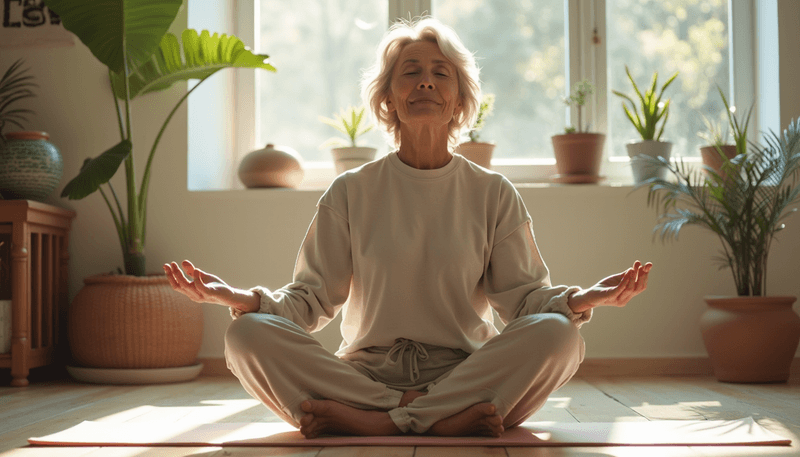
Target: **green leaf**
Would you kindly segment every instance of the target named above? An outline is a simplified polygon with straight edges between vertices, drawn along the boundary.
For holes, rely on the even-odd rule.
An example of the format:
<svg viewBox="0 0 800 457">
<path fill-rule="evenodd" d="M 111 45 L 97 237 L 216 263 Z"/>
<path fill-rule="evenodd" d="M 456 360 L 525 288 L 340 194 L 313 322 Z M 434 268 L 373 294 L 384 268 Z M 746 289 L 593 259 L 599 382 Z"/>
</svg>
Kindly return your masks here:
<svg viewBox="0 0 800 457">
<path fill-rule="evenodd" d="M 132 143 L 128 140 L 124 140 L 119 143 L 99 156 L 93 159 L 87 159 L 78 175 L 67 184 L 61 194 L 61 197 L 67 197 L 72 200 L 78 200 L 82 199 L 96 191 L 101 185 L 107 183 L 114 175 L 123 161 L 128 157 L 132 150 Z"/>
<path fill-rule="evenodd" d="M 275 72 L 275 68 L 267 62 L 269 55 L 255 54 L 248 50 L 240 39 L 235 36 L 212 34 L 205 30 L 198 34 L 194 29 L 187 29 L 182 32 L 183 49 L 173 34 L 168 33 L 164 36 L 158 49 L 151 59 L 132 69 L 129 79 L 130 99 L 152 92 L 165 90 L 177 82 L 193 79 L 202 79 L 222 69 L 229 68 L 258 68 Z M 117 97 L 124 99 L 124 87 L 121 73 L 113 73 L 112 78 L 112 86 Z"/>
<path fill-rule="evenodd" d="M 176 17 L 183 0 L 45 0 L 45 4 L 59 16 L 65 28 L 76 35 L 90 50 L 95 57 L 115 73 L 122 73 L 124 68 L 123 55 L 123 45 L 131 67 L 148 60 L 157 49 L 163 37 Z"/>
</svg>

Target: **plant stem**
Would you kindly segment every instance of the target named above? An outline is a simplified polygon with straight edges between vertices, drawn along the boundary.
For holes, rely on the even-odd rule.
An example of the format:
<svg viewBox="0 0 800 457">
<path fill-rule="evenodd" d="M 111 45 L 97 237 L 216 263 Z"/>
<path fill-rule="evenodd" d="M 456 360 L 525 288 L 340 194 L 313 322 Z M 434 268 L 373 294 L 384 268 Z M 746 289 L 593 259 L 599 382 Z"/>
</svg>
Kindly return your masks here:
<svg viewBox="0 0 800 457">
<path fill-rule="evenodd" d="M 125 160 L 126 178 L 128 205 L 128 230 L 127 245 L 123 246 L 123 256 L 125 263 L 126 274 L 137 276 L 144 276 L 143 262 L 129 262 L 128 259 L 133 254 L 143 255 L 143 247 L 140 234 L 141 230 L 135 182 L 135 171 L 133 158 L 134 154 L 131 152 Z M 123 41 L 122 45 L 123 59 L 123 81 L 125 97 L 126 125 L 127 140 L 132 139 L 129 78 L 129 71 L 127 55 L 125 34 L 123 31 Z"/>
<path fill-rule="evenodd" d="M 145 168 L 138 198 L 138 205 L 140 209 L 140 221 L 142 229 L 141 243 L 144 245 L 146 237 L 146 209 L 151 167 L 155 152 L 162 136 L 166 128 L 173 116 L 181 105 L 189 96 L 197 88 L 207 79 L 220 70 L 218 69 L 202 79 L 179 100 L 170 112 L 164 122 L 151 148 Z"/>
</svg>

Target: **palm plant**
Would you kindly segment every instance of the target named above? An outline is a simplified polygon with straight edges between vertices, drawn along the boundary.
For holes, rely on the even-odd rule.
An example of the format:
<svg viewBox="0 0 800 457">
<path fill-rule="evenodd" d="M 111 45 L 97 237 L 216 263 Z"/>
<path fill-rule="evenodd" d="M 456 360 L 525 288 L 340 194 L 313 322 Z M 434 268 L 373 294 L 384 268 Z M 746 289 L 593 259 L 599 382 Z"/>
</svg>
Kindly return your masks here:
<svg viewBox="0 0 800 457">
<path fill-rule="evenodd" d="M 108 69 L 121 141 L 95 158 L 86 159 L 77 177 L 68 183 L 60 196 L 72 199 L 81 199 L 99 190 L 112 214 L 122 248 L 126 274 L 138 276 L 145 276 L 145 255 L 147 203 L 151 167 L 158 144 L 174 114 L 191 93 L 213 74 L 224 68 L 257 68 L 276 71 L 267 61 L 268 56 L 251 53 L 238 37 L 187 29 L 181 33 L 182 45 L 175 36 L 167 32 L 182 5 L 181 0 L 46 0 L 46 5 L 59 15 L 65 28 L 75 34 Z M 138 97 L 170 88 L 173 84 L 194 79 L 201 80 L 184 94 L 167 116 L 151 147 L 140 186 L 137 191 L 134 164 L 130 102 Z M 127 200 L 127 213 L 109 181 L 120 167 L 123 161 L 125 165 Z M 115 206 L 100 186 L 107 183 Z"/>
<path fill-rule="evenodd" d="M 690 169 L 682 160 L 672 164 L 667 159 L 647 157 L 643 160 L 654 161 L 667 168 L 676 179 L 676 183 L 655 177 L 636 187 L 648 186 L 648 206 L 654 206 L 659 212 L 659 221 L 653 233 L 660 233 L 662 241 L 676 239 L 681 229 L 688 225 L 696 225 L 712 231 L 718 236 L 723 245 L 722 255 L 717 258 L 723 268 L 731 268 L 738 296 L 766 296 L 767 262 L 771 244 L 777 233 L 786 226 L 781 222 L 798 208 L 789 208 L 800 200 L 800 119 L 794 119 L 781 137 L 771 132 L 766 138 L 766 147 L 751 143 L 750 150 L 724 162 L 720 173 L 710 169 L 706 175 L 698 169 Z"/>
<path fill-rule="evenodd" d="M 27 69 L 20 69 L 24 62 L 23 59 L 17 59 L 7 70 L 0 81 L 0 144 L 5 140 L 2 134 L 5 124 L 11 124 L 15 125 L 21 129 L 25 129 L 21 122 L 27 122 L 27 114 L 33 114 L 32 110 L 20 108 L 11 109 L 11 105 L 23 99 L 35 97 L 32 87 L 39 87 L 33 82 L 33 76 L 26 74 Z"/>
<path fill-rule="evenodd" d="M 319 147 L 323 148 L 332 145 L 357 147 L 357 138 L 373 129 L 374 125 L 361 126 L 366 110 L 363 106 L 357 108 L 353 106 L 349 106 L 348 108 L 343 110 L 339 113 L 335 113 L 333 119 L 320 116 L 320 121 L 334 128 L 348 137 L 349 143 L 335 137 L 328 140 Z"/>
<path fill-rule="evenodd" d="M 644 94 L 641 93 L 629 70 L 626 65 L 626 72 L 641 105 L 641 115 L 633 98 L 616 90 L 611 92 L 625 99 L 622 103 L 625 114 L 639 133 L 643 140 L 653 140 L 659 142 L 669 115 L 670 100 L 662 101 L 663 93 L 678 75 L 678 71 L 672 75 L 656 94 L 658 73 L 654 72 L 650 87 Z M 630 102 L 630 108 L 626 105 L 625 101 Z M 657 128 L 660 121 L 660 129 Z"/>
</svg>

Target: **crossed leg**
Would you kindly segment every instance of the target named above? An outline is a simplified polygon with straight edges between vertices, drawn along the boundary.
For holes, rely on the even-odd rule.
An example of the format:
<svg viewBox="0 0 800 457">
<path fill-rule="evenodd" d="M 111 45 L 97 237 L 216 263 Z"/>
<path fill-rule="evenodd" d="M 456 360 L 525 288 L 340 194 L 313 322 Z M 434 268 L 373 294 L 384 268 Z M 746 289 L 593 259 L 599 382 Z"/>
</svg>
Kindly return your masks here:
<svg viewBox="0 0 800 457">
<path fill-rule="evenodd" d="M 444 436 L 480 435 L 499 436 L 505 429 L 517 425 L 541 407 L 549 394 L 569 379 L 579 363 L 576 350 L 578 340 L 582 358 L 582 341 L 565 316 L 526 316 L 509 324 L 503 332 L 469 357 L 426 395 L 421 392 L 398 392 L 367 378 L 323 349 L 313 338 L 297 326 L 284 318 L 261 314 L 243 316 L 233 323 L 226 336 L 226 356 L 229 366 L 247 391 L 286 421 L 300 428 L 305 437 L 311 438 L 323 434 L 389 435 L 412 432 Z M 315 376 L 309 377 L 308 366 L 313 366 Z"/>
</svg>

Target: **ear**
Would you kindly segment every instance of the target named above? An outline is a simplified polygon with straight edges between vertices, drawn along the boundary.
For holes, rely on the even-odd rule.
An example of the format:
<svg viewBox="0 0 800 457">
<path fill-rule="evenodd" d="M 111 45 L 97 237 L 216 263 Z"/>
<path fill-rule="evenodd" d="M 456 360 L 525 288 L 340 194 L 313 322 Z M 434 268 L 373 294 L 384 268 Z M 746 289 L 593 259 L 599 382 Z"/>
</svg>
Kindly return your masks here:
<svg viewBox="0 0 800 457">
<path fill-rule="evenodd" d="M 388 113 L 394 112 L 396 109 L 393 104 L 390 97 L 387 97 L 386 101 L 385 102 L 387 110 Z"/>
</svg>

